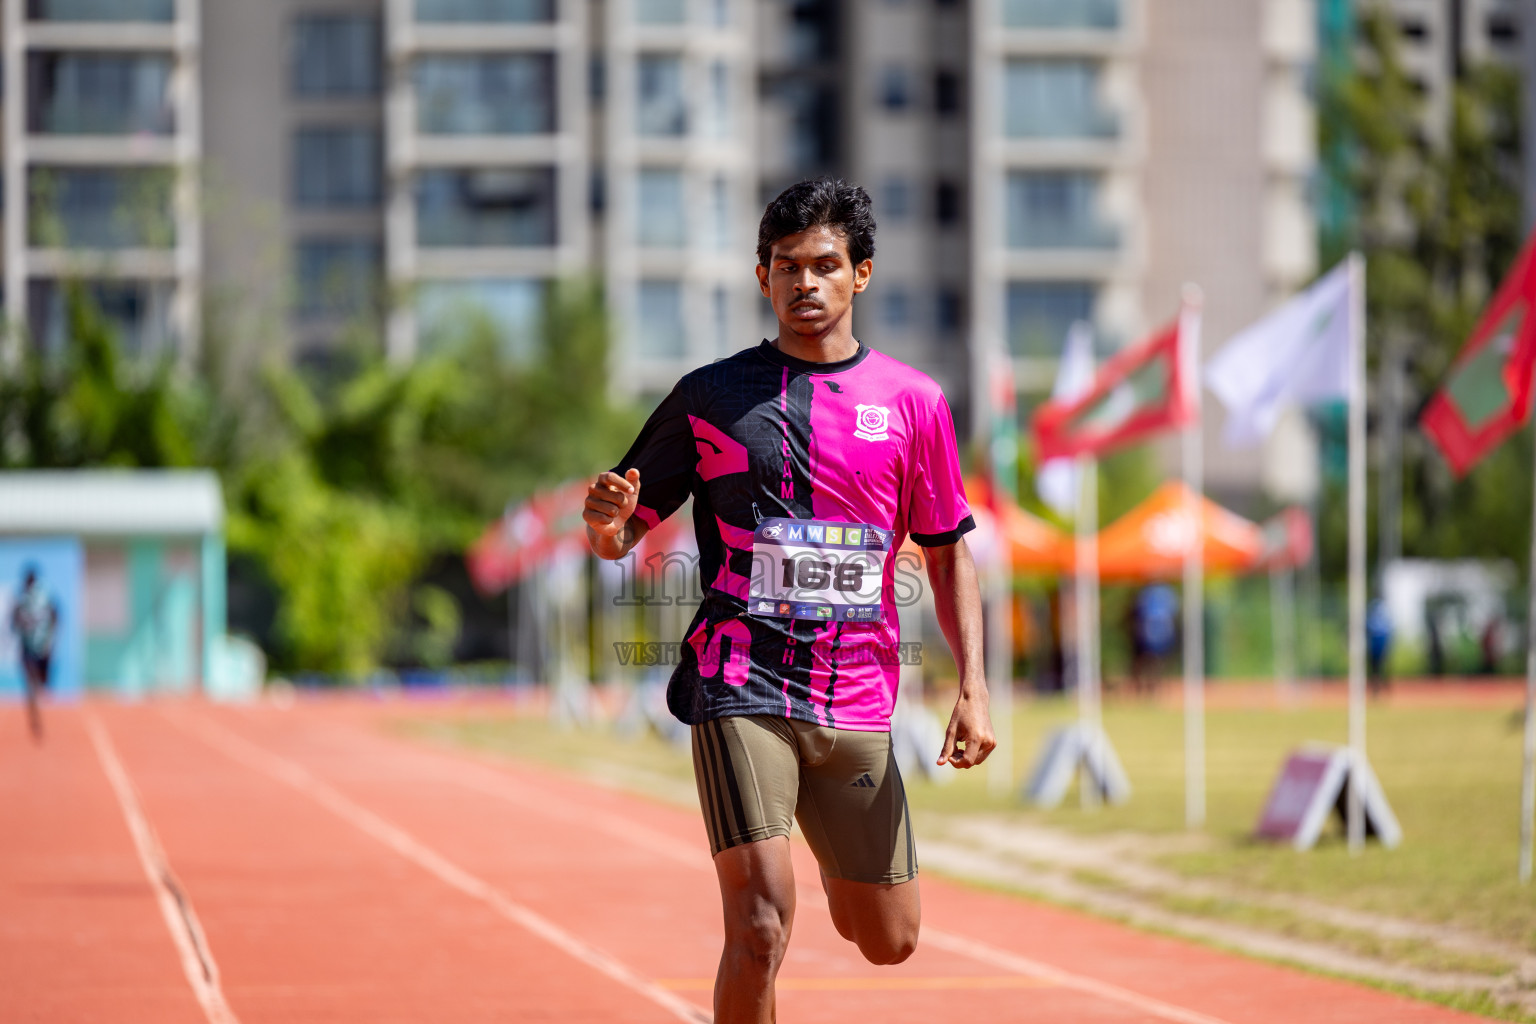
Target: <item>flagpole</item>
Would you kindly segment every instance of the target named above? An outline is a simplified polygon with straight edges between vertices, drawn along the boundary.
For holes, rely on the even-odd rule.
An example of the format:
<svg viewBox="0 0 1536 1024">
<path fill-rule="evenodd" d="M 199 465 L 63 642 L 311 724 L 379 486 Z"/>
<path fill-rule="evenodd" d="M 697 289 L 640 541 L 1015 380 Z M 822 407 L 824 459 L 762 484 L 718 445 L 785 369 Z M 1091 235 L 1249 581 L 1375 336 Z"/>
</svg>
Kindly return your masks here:
<svg viewBox="0 0 1536 1024">
<path fill-rule="evenodd" d="M 1075 524 L 1077 564 L 1075 587 L 1076 625 L 1076 681 L 1078 693 L 1079 728 L 1086 742 L 1084 749 L 1085 760 L 1080 771 L 1080 803 L 1085 810 L 1099 805 L 1100 793 L 1088 765 L 1097 763 L 1095 756 L 1102 729 L 1097 665 L 1099 644 L 1097 635 L 1098 527 L 1097 462 L 1091 455 L 1077 458 L 1079 482 L 1079 506 Z"/>
<path fill-rule="evenodd" d="M 1531 561 L 1531 574 L 1528 581 L 1528 613 L 1522 780 L 1519 867 L 1519 879 L 1522 884 L 1529 883 L 1532 873 L 1533 819 L 1536 819 L 1536 495 L 1533 495 L 1533 523 Z"/>
<path fill-rule="evenodd" d="M 1349 255 L 1350 293 L 1349 320 L 1350 376 L 1348 415 L 1348 620 L 1349 706 L 1348 739 L 1350 758 L 1347 806 L 1348 847 L 1353 854 L 1364 848 L 1365 827 L 1360 778 L 1366 761 L 1366 684 L 1365 645 L 1366 594 L 1366 505 L 1365 280 L 1364 259 L 1357 251 Z"/>
<path fill-rule="evenodd" d="M 1203 486 L 1203 443 L 1200 380 L 1200 291 L 1192 285 L 1185 285 L 1179 326 L 1181 357 L 1184 361 L 1186 396 L 1192 407 L 1192 423 L 1184 430 L 1182 461 L 1186 502 L 1185 519 L 1189 540 L 1183 568 L 1184 644 L 1183 642 L 1186 800 L 1186 826 L 1193 829 L 1202 826 L 1206 818 L 1205 781 L 1203 540 L 1199 517 Z"/>
</svg>

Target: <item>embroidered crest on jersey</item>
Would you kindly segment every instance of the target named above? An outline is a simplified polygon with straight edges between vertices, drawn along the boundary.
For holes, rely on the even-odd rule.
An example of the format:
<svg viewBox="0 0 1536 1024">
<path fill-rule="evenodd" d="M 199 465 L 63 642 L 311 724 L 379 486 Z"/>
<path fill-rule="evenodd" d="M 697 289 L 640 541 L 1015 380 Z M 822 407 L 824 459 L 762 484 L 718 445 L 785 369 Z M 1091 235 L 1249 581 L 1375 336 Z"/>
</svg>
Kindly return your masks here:
<svg viewBox="0 0 1536 1024">
<path fill-rule="evenodd" d="M 874 405 L 860 404 L 856 406 L 857 424 L 854 435 L 867 441 L 881 441 L 889 438 L 888 429 L 889 411 L 887 407 Z"/>
</svg>

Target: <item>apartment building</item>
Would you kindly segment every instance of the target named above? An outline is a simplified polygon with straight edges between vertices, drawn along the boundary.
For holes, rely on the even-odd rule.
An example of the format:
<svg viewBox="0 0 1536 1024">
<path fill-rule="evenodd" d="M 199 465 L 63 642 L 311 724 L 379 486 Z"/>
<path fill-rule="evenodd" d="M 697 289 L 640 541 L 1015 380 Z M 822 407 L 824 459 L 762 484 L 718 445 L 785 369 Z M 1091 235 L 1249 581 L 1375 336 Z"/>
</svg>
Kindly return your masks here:
<svg viewBox="0 0 1536 1024">
<path fill-rule="evenodd" d="M 175 338 L 197 335 L 201 254 L 197 166 L 201 156 L 199 13 L 194 0 L 5 0 L 3 7 L 4 82 L 3 301 L 11 318 L 29 322 L 36 343 L 51 350 L 61 346 L 67 328 L 64 280 L 83 277 L 103 311 L 122 324 L 125 343 L 136 351 L 158 351 Z"/>
<path fill-rule="evenodd" d="M 1200 281 L 1208 291 L 1208 337 L 1213 345 L 1311 276 L 1313 219 L 1305 186 L 1315 163 L 1306 79 L 1316 36 L 1311 0 L 564 0 L 5 0 L 6 208 L 28 213 L 5 219 L 5 294 L 27 296 L 24 316 L 38 339 L 55 344 L 61 330 L 60 276 L 86 278 L 137 348 L 196 343 L 200 308 L 224 330 L 281 340 L 296 357 L 322 360 L 360 325 L 397 359 L 428 350 L 468 323 L 489 324 L 513 359 L 524 353 L 553 280 L 598 273 L 615 318 L 615 387 L 639 396 L 658 396 L 687 368 L 750 344 L 773 325 L 753 277 L 755 225 L 764 202 L 787 183 L 814 173 L 838 173 L 870 188 L 879 224 L 876 282 L 857 308 L 858 336 L 938 377 L 966 428 L 980 415 L 991 353 L 1008 353 L 1026 410 L 1048 387 L 1067 325 L 1089 319 L 1106 353 L 1171 317 L 1183 281 Z M 148 194 L 160 218 L 123 219 L 113 211 Z"/>
</svg>

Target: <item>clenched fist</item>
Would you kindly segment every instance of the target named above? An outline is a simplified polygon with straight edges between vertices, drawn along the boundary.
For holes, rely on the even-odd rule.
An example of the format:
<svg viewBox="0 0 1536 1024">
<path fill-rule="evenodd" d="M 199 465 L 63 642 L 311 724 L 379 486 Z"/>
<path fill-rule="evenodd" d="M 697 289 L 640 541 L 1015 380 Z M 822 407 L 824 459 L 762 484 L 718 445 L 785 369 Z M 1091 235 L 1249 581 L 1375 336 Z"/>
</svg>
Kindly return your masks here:
<svg viewBox="0 0 1536 1024">
<path fill-rule="evenodd" d="M 584 505 L 583 518 L 589 533 L 589 540 L 595 553 L 606 559 L 621 558 L 644 534 L 643 522 L 632 525 L 630 520 L 636 508 L 640 486 L 640 475 L 638 469 L 630 468 L 623 477 L 611 471 L 602 473 L 589 488 Z"/>
</svg>

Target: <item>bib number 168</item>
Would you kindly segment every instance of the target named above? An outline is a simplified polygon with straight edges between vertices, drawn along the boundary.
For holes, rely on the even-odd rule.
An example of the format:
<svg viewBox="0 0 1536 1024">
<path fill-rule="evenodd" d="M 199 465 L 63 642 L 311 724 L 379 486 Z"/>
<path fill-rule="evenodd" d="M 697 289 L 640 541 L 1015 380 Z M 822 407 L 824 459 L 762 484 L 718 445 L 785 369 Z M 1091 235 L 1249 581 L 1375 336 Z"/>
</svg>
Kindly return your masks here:
<svg viewBox="0 0 1536 1024">
<path fill-rule="evenodd" d="M 834 565 L 830 562 L 803 557 L 797 558 L 781 558 L 782 587 L 813 591 L 832 589 L 841 592 L 858 592 L 863 584 L 865 566 L 853 561 L 845 562 Z"/>
</svg>

